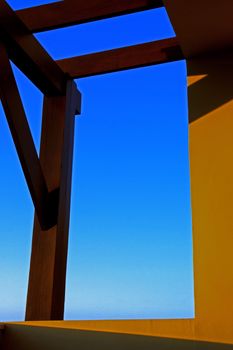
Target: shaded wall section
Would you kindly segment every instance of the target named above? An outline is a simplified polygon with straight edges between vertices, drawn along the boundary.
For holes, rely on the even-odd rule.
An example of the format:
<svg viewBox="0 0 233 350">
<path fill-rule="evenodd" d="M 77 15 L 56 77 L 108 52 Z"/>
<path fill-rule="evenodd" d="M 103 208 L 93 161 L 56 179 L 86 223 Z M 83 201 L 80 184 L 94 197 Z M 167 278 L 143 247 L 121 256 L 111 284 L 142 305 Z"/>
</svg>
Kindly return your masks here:
<svg viewBox="0 0 233 350">
<path fill-rule="evenodd" d="M 196 314 L 195 333 L 199 339 L 203 339 L 233 343 L 233 262 L 232 258 L 233 236 L 233 167 L 232 163 L 233 153 L 233 89 L 232 85 L 233 77 L 233 64 L 228 55 L 220 57 L 199 59 L 187 61 L 189 77 L 191 84 L 194 75 L 202 74 L 207 75 L 189 87 L 190 144 L 191 187 L 192 201 L 193 235 L 195 287 L 195 310 Z"/>
<path fill-rule="evenodd" d="M 76 330 L 74 329 L 62 329 L 42 327 L 25 327 L 21 325 L 12 325 L 6 327 L 5 335 L 4 350 L 32 350 L 38 350 L 42 349 L 47 350 L 61 350 L 65 349 L 70 350 L 74 350 L 78 349 L 83 350 L 131 350 L 201 350 L 232 350 L 232 346 L 228 344 L 224 344 L 212 343 L 188 340 L 171 339 L 158 337 L 153 337 L 123 334 L 101 332 Z"/>
</svg>

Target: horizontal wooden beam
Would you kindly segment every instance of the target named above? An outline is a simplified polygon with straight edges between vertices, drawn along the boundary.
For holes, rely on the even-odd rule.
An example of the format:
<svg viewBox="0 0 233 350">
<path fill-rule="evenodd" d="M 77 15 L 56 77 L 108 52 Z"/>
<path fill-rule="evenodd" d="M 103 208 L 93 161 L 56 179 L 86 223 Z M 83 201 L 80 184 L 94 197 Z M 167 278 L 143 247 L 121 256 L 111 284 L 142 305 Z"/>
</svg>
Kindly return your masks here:
<svg viewBox="0 0 233 350">
<path fill-rule="evenodd" d="M 49 95 L 65 94 L 65 83 L 67 78 L 60 68 L 57 65 L 36 39 L 31 33 L 23 22 L 19 19 L 15 13 L 4 0 L 0 0 L 0 39 L 6 47 L 10 58 L 22 71 L 44 94 Z"/>
<path fill-rule="evenodd" d="M 154 8 L 163 7 L 163 0 L 89 0 L 85 1 L 69 0 L 62 1 L 34 7 L 17 11 L 18 15 L 27 26 L 31 32 L 39 32 L 66 26 L 84 23 L 111 17 L 133 13 Z"/>
<path fill-rule="evenodd" d="M 3 45 L 0 42 L 0 97 L 7 120 L 13 139 L 22 167 L 40 223 L 41 227 L 46 228 L 50 227 L 54 223 L 57 214 L 56 197 L 57 197 L 56 193 L 49 196 L 47 187 L 40 163 L 29 127 L 15 79 L 13 73 L 8 57 L 7 53 Z"/>
<path fill-rule="evenodd" d="M 168 39 L 141 44 L 107 51 L 69 58 L 57 61 L 58 64 L 64 72 L 68 73 L 73 78 L 79 78 L 102 74 L 140 67 L 159 64 L 183 59 L 183 56 L 176 38 Z"/>
</svg>

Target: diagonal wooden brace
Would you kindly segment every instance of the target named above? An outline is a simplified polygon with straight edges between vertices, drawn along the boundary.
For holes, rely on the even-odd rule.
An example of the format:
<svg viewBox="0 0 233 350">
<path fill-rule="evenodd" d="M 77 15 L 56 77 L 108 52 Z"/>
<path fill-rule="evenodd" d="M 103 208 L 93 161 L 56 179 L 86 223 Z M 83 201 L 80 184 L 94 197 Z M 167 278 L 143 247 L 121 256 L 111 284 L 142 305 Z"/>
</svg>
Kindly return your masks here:
<svg viewBox="0 0 233 350">
<path fill-rule="evenodd" d="M 20 161 L 26 180 L 34 205 L 40 225 L 43 230 L 47 230 L 55 225 L 57 221 L 59 200 L 59 188 L 55 188 L 50 191 L 48 189 L 47 184 L 36 150 L 24 109 L 8 56 L 4 45 L 0 43 L 0 97 L 7 120 Z M 80 113 L 81 96 L 78 90 L 74 87 L 73 91 L 72 110 L 74 115 Z"/>
<path fill-rule="evenodd" d="M 25 113 L 18 89 L 7 53 L 5 48 L 0 42 L 0 97 L 7 120 L 20 161 L 37 214 L 41 227 L 48 228 L 56 221 L 58 206 L 58 201 L 51 198 L 55 198 L 54 194 L 49 194 L 47 186 L 36 150 L 30 130 Z"/>
<path fill-rule="evenodd" d="M 67 77 L 50 56 L 31 33 L 25 24 L 20 19 L 7 3 L 5 0 L 0 0 L 0 40 L 4 43 L 10 58 L 27 77 L 46 95 L 64 95 L 65 93 Z"/>
</svg>

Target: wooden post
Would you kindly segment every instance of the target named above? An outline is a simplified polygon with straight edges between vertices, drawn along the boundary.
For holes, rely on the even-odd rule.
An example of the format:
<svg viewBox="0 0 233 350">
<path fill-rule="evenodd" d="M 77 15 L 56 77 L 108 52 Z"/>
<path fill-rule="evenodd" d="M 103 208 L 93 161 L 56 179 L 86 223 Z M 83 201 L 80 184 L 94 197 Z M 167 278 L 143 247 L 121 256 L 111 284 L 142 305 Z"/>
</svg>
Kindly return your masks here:
<svg viewBox="0 0 233 350">
<path fill-rule="evenodd" d="M 48 97 L 44 98 L 43 118 L 42 129 L 40 153 L 40 160 L 42 168 L 48 188 L 49 193 L 55 193 L 53 200 L 58 200 L 58 213 L 56 223 L 50 230 L 42 230 L 38 220 L 35 214 L 32 247 L 31 260 L 27 300 L 26 315 L 26 320 L 63 320 L 65 289 L 66 267 L 70 208 L 70 196 L 71 190 L 72 168 L 74 133 L 74 115 L 79 112 L 81 100 L 80 95 L 73 80 L 67 82 L 66 96 Z"/>
</svg>

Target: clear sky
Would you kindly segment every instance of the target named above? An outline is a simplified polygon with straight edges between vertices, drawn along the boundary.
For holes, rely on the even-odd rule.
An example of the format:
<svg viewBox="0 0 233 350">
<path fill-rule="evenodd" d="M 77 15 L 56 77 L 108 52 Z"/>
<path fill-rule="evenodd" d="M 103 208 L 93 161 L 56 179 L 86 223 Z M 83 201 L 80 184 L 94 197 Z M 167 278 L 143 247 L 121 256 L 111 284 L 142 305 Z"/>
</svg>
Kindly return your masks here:
<svg viewBox="0 0 233 350">
<path fill-rule="evenodd" d="M 189 174 L 186 69 L 184 61 L 77 80 L 77 84 L 83 96 L 82 115 L 76 118 L 75 146 L 73 171 L 72 198 L 65 315 L 67 319 L 181 318 L 194 316 L 190 190 Z M 29 267 L 33 217 L 33 206 L 2 109 L 0 108 L 0 277 L 0 320 L 23 320 L 25 307 Z M 35 35 L 55 59 L 175 36 L 164 8 L 140 13 Z M 17 80 L 35 143 L 38 150 L 41 121 L 42 94 L 14 67 Z M 44 3 L 49 1 L 34 1 L 8 0 L 9 4 L 15 9 Z"/>
</svg>

